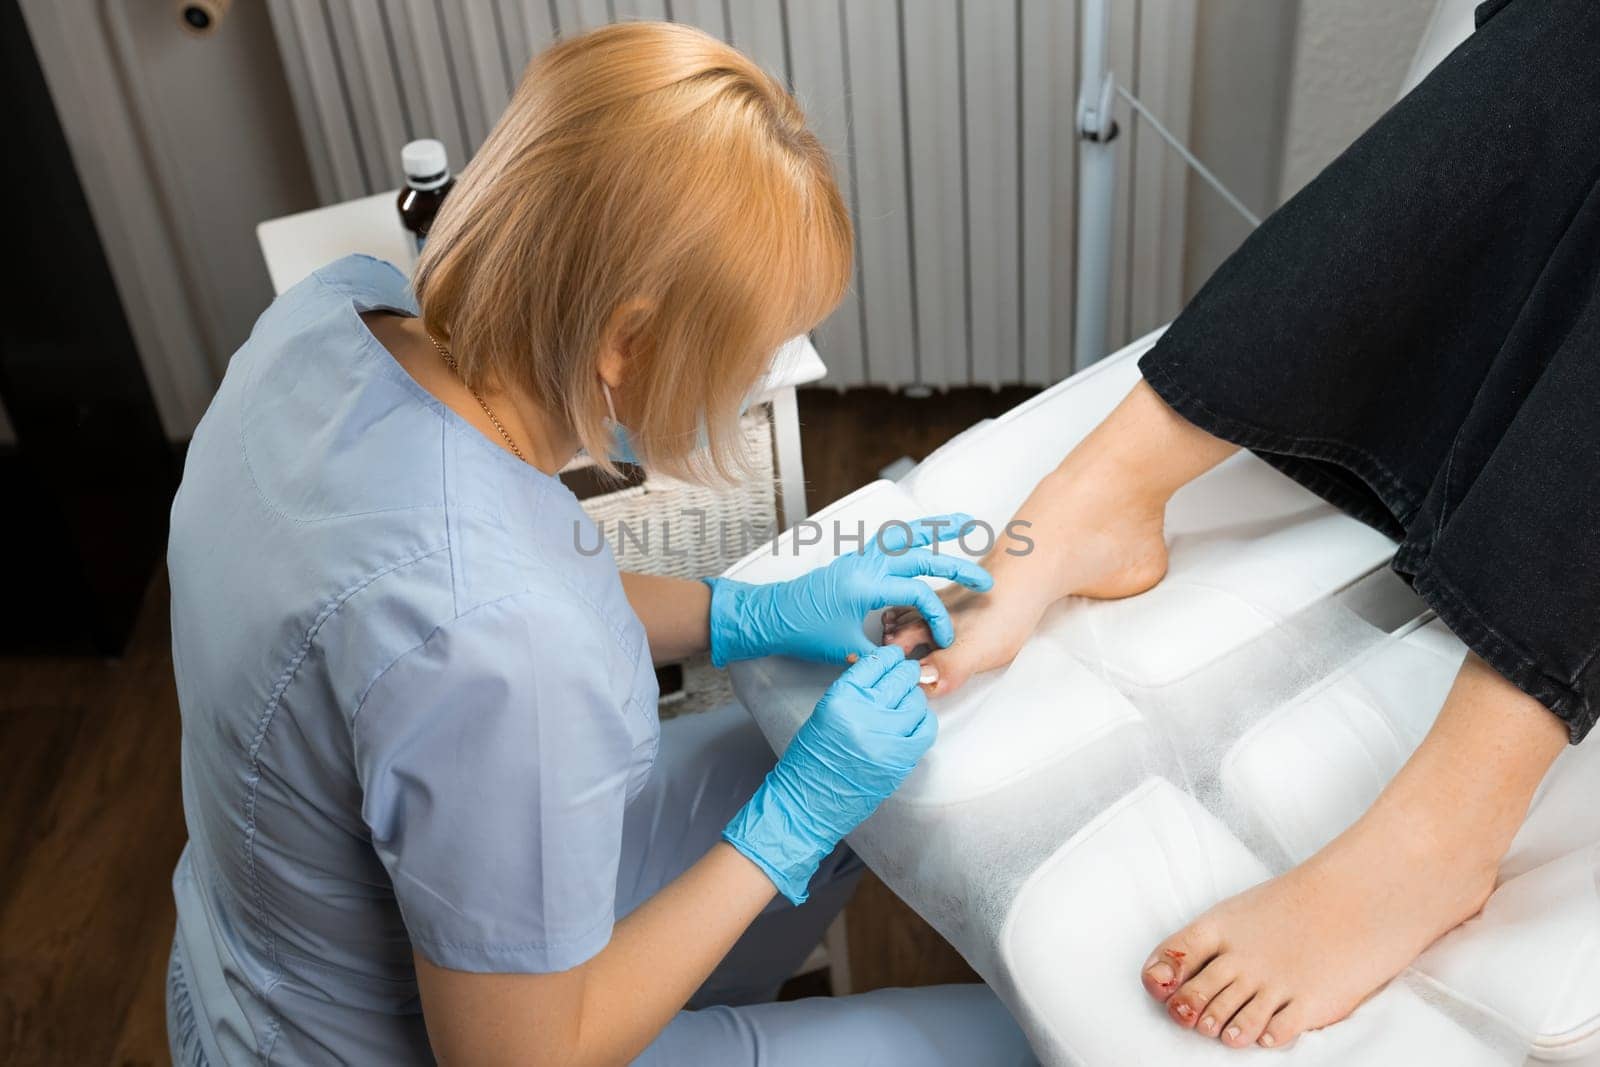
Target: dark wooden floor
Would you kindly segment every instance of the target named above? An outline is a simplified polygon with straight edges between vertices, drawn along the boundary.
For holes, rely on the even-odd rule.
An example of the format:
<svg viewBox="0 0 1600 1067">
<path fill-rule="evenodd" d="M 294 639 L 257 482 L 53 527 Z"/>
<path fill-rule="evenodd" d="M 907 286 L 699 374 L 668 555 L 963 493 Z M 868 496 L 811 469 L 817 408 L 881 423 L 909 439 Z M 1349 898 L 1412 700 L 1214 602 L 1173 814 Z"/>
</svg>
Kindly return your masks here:
<svg viewBox="0 0 1600 1067">
<path fill-rule="evenodd" d="M 0 658 L 0 1065 L 158 1064 L 167 1062 L 162 999 L 165 963 L 174 921 L 169 878 L 184 839 L 178 772 L 179 723 L 170 661 L 165 578 L 155 577 L 129 649 L 121 659 Z M 812 504 L 825 503 L 875 478 L 879 468 L 903 455 L 920 458 L 965 426 L 1017 404 L 1027 391 L 966 390 L 915 401 L 876 390 L 803 393 L 804 458 Z M 853 979 L 857 989 L 972 979 L 970 970 L 944 942 L 869 874 L 848 911 Z"/>
<path fill-rule="evenodd" d="M 0 749 L 4 762 L 0 785 L 0 1064 L 166 1063 L 162 1001 L 165 957 L 174 924 L 169 878 L 185 837 L 178 786 L 179 725 L 169 652 L 165 581 L 157 580 L 149 594 L 127 656 L 116 662 L 76 659 L 0 660 Z"/>
</svg>

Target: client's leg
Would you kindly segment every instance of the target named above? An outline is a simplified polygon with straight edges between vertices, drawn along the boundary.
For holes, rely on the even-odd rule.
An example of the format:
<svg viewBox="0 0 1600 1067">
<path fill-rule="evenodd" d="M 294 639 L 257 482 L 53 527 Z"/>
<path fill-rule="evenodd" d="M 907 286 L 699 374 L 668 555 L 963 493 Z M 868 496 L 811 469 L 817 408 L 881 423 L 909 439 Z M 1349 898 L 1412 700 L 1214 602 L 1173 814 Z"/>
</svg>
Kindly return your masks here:
<svg viewBox="0 0 1600 1067">
<path fill-rule="evenodd" d="M 1209 434 L 1178 415 L 1142 380 L 1106 419 L 1041 480 L 1015 516 L 1031 525 L 1024 532 L 1034 545 L 1026 555 L 1013 555 L 1017 545 L 1002 540 L 983 562 L 996 579 L 993 591 L 982 595 L 951 595 L 957 637 L 953 646 L 930 654 L 923 662 L 939 674 L 933 693 L 944 694 L 962 685 L 971 674 L 1005 665 L 1015 656 L 1048 606 L 1067 594 L 1114 599 L 1142 592 L 1161 580 L 1168 562 L 1162 533 L 1165 504 L 1177 489 L 1235 452 L 1237 447 Z M 909 651 L 930 640 L 925 626 L 912 608 L 885 613 L 885 639 Z"/>
<path fill-rule="evenodd" d="M 1225 901 L 1159 945 L 1142 973 L 1145 986 L 1176 1022 L 1234 1046 L 1282 1046 L 1302 1031 L 1336 1022 L 1406 967 L 1434 940 L 1478 911 L 1494 886 L 1497 866 L 1521 824 L 1539 781 L 1569 739 L 1565 724 L 1474 656 L 1468 656 L 1430 734 L 1364 816 L 1310 859 L 1287 873 Z"/>
</svg>

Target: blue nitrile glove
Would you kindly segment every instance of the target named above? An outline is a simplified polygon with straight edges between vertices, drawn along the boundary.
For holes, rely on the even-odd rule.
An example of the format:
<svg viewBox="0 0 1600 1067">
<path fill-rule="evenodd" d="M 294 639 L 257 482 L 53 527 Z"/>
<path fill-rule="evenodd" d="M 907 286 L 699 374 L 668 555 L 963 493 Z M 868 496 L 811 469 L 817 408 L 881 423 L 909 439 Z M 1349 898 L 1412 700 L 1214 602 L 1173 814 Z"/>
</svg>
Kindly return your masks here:
<svg viewBox="0 0 1600 1067">
<path fill-rule="evenodd" d="M 820 863 L 899 786 L 934 741 L 938 723 L 918 685 L 919 666 L 916 660 L 906 660 L 897 645 L 873 648 L 834 682 L 754 795 L 723 832 L 723 838 L 765 871 L 781 893 L 797 906 L 806 900 L 808 883 Z"/>
<path fill-rule="evenodd" d="M 973 518 L 960 513 L 889 524 L 859 552 L 845 555 L 794 580 L 757 586 L 725 578 L 705 579 L 712 590 L 710 614 L 710 647 L 712 663 L 719 668 L 740 660 L 779 654 L 816 661 L 844 663 L 849 655 L 865 656 L 877 646 L 865 636 L 861 624 L 868 613 L 888 606 L 915 605 L 929 625 L 934 640 L 943 648 L 954 640 L 954 628 L 944 604 L 931 587 L 916 576 L 945 577 L 982 593 L 992 588 L 993 580 L 986 570 L 967 559 L 930 551 L 926 546 L 956 538 Z"/>
</svg>

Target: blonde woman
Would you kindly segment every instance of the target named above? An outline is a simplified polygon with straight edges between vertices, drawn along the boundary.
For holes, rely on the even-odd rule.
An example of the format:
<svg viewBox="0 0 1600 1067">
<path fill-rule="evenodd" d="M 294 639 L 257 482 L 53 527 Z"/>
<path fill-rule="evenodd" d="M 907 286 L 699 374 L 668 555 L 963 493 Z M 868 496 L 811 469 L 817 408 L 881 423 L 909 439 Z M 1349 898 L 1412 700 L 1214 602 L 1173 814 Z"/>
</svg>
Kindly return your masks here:
<svg viewBox="0 0 1600 1067">
<path fill-rule="evenodd" d="M 1017 1030 L 989 991 L 973 985 L 762 1005 L 817 940 L 860 870 L 840 840 L 904 779 L 935 735 L 914 664 L 865 640 L 861 618 L 882 605 L 916 603 L 953 637 L 923 574 L 987 588 L 981 568 L 932 553 L 923 534 L 772 587 L 620 575 L 556 472 L 582 448 L 601 461 L 624 446 L 650 467 L 683 473 L 737 469 L 738 410 L 782 340 L 816 324 L 838 302 L 849 273 L 851 233 L 828 163 L 793 100 L 760 69 L 721 43 L 688 28 L 638 22 L 568 41 L 538 59 L 439 216 L 412 285 L 389 265 L 355 257 L 331 265 L 279 298 L 235 357 L 193 443 L 172 515 L 173 655 L 183 715 L 184 800 L 190 840 L 173 879 L 179 916 L 168 984 L 170 1038 L 177 1063 L 625 1063 L 1010 1063 L 1029 1056 Z M 658 724 L 653 665 L 709 649 L 717 663 L 775 653 L 854 662 L 778 761 L 738 710 Z"/>
</svg>

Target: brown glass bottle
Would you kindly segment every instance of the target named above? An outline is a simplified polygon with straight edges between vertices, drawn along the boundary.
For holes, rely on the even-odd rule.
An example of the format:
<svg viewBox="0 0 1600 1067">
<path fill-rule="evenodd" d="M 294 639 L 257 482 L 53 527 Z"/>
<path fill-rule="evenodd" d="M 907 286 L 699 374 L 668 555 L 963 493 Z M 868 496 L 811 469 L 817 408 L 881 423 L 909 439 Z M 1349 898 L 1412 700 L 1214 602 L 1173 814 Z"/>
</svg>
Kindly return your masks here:
<svg viewBox="0 0 1600 1067">
<path fill-rule="evenodd" d="M 439 209 L 454 183 L 449 171 L 446 153 L 442 143 L 431 138 L 409 142 L 402 150 L 402 163 L 407 183 L 400 191 L 396 204 L 402 223 L 409 234 L 416 251 L 420 252 Z"/>
</svg>

